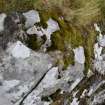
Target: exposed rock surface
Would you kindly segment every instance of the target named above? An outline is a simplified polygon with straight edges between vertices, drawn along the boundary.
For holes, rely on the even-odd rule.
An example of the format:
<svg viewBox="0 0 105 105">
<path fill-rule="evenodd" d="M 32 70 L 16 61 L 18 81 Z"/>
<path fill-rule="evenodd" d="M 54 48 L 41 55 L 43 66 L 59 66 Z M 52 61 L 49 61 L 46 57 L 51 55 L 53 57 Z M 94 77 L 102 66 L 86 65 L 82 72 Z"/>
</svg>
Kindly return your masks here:
<svg viewBox="0 0 105 105">
<path fill-rule="evenodd" d="M 104 35 L 100 38 L 99 39 L 99 45 L 103 47 L 105 47 L 105 35 Z"/>
<path fill-rule="evenodd" d="M 75 49 L 74 48 L 75 57 L 75 61 L 79 63 L 84 64 L 85 62 L 85 61 L 84 48 L 80 46 L 81 47 L 79 47 Z"/>
<path fill-rule="evenodd" d="M 39 12 L 38 14 L 38 12 L 34 10 L 31 10 L 25 13 L 22 14 L 24 15 L 26 19 L 25 26 L 27 28 L 31 27 L 36 23 L 40 22 Z"/>
<path fill-rule="evenodd" d="M 57 62 L 53 59 L 58 58 L 63 58 L 61 53 L 61 56 L 57 53 L 55 57 L 51 56 L 48 52 L 46 52 L 47 47 L 50 46 L 51 42 L 51 35 L 53 35 L 53 32 L 60 30 L 60 28 L 57 22 L 51 18 L 47 21 L 46 22 L 48 26 L 45 30 L 42 26 L 39 26 L 34 23 L 40 23 L 40 19 L 38 11 L 34 10 L 29 11 L 21 14 L 16 12 L 8 15 L 4 14 L 5 13 L 0 14 L 0 36 L 1 34 L 0 41 L 0 52 L 1 50 L 0 57 L 0 105 L 56 105 L 53 103 L 61 103 L 58 105 L 98 105 L 105 104 L 105 88 L 104 90 L 105 82 L 104 78 L 105 72 L 105 54 L 103 53 L 102 53 L 105 45 L 104 40 L 104 35 L 102 35 L 100 27 L 96 24 L 94 24 L 95 28 L 95 29 L 99 34 L 97 38 L 97 42 L 94 45 L 94 51 L 93 68 L 88 71 L 87 75 L 84 74 L 86 60 L 83 46 L 80 46 L 74 49 L 72 49 L 74 52 L 74 65 L 69 65 L 66 70 L 63 71 L 57 64 Z M 28 45 L 27 44 L 25 40 L 32 35 L 42 38 L 45 34 L 46 38 L 46 42 L 42 45 L 40 49 L 44 46 L 45 52 L 35 51 L 26 46 Z M 4 50 L 4 46 L 6 46 L 5 48 Z"/>
<path fill-rule="evenodd" d="M 10 48 L 9 47 L 7 52 L 10 52 L 13 57 L 16 58 L 20 58 L 24 59 L 30 56 L 31 52 L 31 50 L 24 45 L 19 41 L 17 41 L 15 45 L 14 43 Z"/>
<path fill-rule="evenodd" d="M 95 57 L 94 62 L 94 70 L 95 70 L 99 73 L 103 75 L 105 74 L 105 66 L 104 62 L 105 64 L 104 54 L 102 54 L 102 50 L 104 49 L 104 35 L 101 34 L 101 31 L 99 27 L 95 24 L 96 30 L 97 32 L 98 30 L 99 34 L 97 38 L 97 42 L 94 46 L 94 53 Z"/>
<path fill-rule="evenodd" d="M 2 76 L 1 83 L 4 84 L 0 86 L 1 88 L 3 87 L 3 89 L 1 89 L 1 91 L 5 91 L 5 93 L 8 97 L 9 100 L 16 101 L 20 99 L 22 95 L 26 94 L 29 90 L 30 89 L 38 83 L 43 76 L 49 69 L 52 65 L 52 61 L 49 55 L 41 53 L 39 53 L 32 51 L 20 42 L 19 41 L 15 43 L 7 49 L 7 54 L 5 54 L 2 58 L 1 57 L 2 61 L 0 64 L 0 70 L 2 74 Z M 17 50 L 21 52 L 17 53 Z M 10 97 L 9 95 L 10 93 Z"/>
</svg>

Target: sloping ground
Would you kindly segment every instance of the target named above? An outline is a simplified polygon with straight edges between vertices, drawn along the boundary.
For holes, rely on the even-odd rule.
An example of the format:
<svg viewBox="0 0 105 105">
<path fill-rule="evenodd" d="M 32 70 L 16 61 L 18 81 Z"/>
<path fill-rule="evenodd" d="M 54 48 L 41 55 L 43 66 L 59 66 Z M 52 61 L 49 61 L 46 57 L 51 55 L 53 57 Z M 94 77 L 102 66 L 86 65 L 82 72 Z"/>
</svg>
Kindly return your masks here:
<svg viewBox="0 0 105 105">
<path fill-rule="evenodd" d="M 73 0 L 75 1 L 69 0 L 53 0 L 55 1 L 47 0 L 25 0 L 21 1 L 13 0 L 12 1 L 6 0 L 1 0 L 0 3 L 1 4 L 0 7 L 1 12 L 5 11 L 6 12 L 8 13 L 12 11 L 26 11 L 34 8 L 39 10 L 41 19 L 41 23 L 40 24 L 38 23 L 39 27 L 40 25 L 41 24 L 44 28 L 47 27 L 46 20 L 47 22 L 49 18 L 52 18 L 57 21 L 61 29 L 54 33 L 56 35 L 52 35 L 52 46 L 47 50 L 53 50 L 55 49 L 63 51 L 64 57 L 63 63 L 65 64 L 64 70 L 69 64 L 73 64 L 74 63 L 73 58 L 73 52 L 70 50 L 73 49 L 75 47 L 79 47 L 79 45 L 80 45 L 84 46 L 86 58 L 86 72 L 87 70 L 87 69 L 91 68 L 91 64 L 90 63 L 93 57 L 93 49 L 94 43 L 96 39 L 96 33 L 94 30 L 93 26 L 93 22 L 102 22 L 100 23 L 104 24 L 104 0 L 86 0 L 88 1 L 82 0 Z M 31 41 L 29 40 L 28 39 L 29 45 L 32 49 L 37 49 L 44 43 L 43 39 L 42 41 L 36 39 L 35 37 L 31 36 Z M 44 36 L 44 40 L 46 40 L 45 38 Z M 63 61 L 59 61 L 57 62 L 61 62 Z M 70 54 L 67 53 L 69 52 Z M 71 45 L 71 49 L 70 47 Z"/>
<path fill-rule="evenodd" d="M 105 82 L 104 78 L 105 72 L 105 50 L 104 21 L 104 0 L 88 1 L 80 0 L 68 2 L 70 1 L 66 0 L 64 4 L 64 0 L 58 1 L 43 0 L 43 2 L 39 0 L 32 1 L 24 0 L 22 2 L 15 0 L 11 1 L 7 0 L 0 0 L 0 8 L 1 12 L 6 11 L 0 14 L 0 52 L 1 50 L 0 59 L 0 91 L 0 105 L 62 105 L 98 105 L 105 104 L 105 96 L 104 88 Z M 38 11 L 34 10 L 29 10 L 37 7 Z M 43 8 L 38 8 L 43 5 Z M 19 10 L 21 12 L 15 12 Z"/>
<path fill-rule="evenodd" d="M 45 21 L 46 27 L 43 27 L 40 16 L 38 11 L 34 10 L 30 10 L 30 11 L 22 13 L 18 13 L 16 12 L 8 14 L 3 14 L 5 13 L 0 14 L 1 22 L 0 20 L 1 38 L 1 51 L 0 60 L 1 58 L 0 67 L 0 84 L 1 82 L 0 89 L 1 87 L 0 98 L 1 102 L 0 105 L 30 105 L 62 105 L 60 104 L 67 105 L 82 105 L 83 103 L 91 105 L 96 105 L 104 102 L 104 76 L 105 72 L 104 67 L 104 52 L 103 52 L 105 44 L 105 39 L 102 33 L 100 27 L 95 23 L 92 27 L 92 31 L 94 28 L 94 32 L 90 31 L 91 37 L 85 33 L 88 36 L 82 36 L 81 31 L 77 28 L 73 26 L 65 26 L 68 24 L 62 19 L 54 19 L 48 15 L 48 20 Z M 56 35 L 60 36 L 56 39 L 57 43 L 53 38 L 57 38 Z M 91 53 L 95 57 L 91 59 Z M 42 40 L 44 42 L 37 46 Z M 87 70 L 87 73 L 85 74 L 84 70 Z M 63 31 L 65 34 L 63 37 Z M 33 48 L 34 44 L 36 47 Z M 72 65 L 71 59 L 73 61 Z M 96 33 L 100 33 L 97 35 Z M 35 38 L 35 40 L 31 39 Z M 96 38 L 96 43 L 95 41 Z"/>
</svg>

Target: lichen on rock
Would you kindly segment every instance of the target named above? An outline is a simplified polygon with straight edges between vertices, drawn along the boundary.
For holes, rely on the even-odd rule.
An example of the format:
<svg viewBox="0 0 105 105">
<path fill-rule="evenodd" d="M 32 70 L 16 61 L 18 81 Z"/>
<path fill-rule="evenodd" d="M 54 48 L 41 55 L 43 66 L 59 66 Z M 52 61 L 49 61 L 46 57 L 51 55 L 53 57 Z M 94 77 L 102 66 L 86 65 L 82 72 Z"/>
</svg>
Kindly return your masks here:
<svg viewBox="0 0 105 105">
<path fill-rule="evenodd" d="M 105 83 L 104 79 L 105 71 L 105 52 L 103 51 L 105 46 L 105 37 L 103 29 L 102 31 L 102 26 L 100 26 L 100 19 L 98 18 L 102 18 L 99 12 L 100 11 L 99 6 L 97 3 L 99 1 L 92 2 L 92 0 L 88 4 L 84 2 L 81 4 L 80 0 L 75 1 L 67 1 L 63 2 L 64 0 L 60 2 L 67 10 L 62 10 L 62 8 L 53 4 L 54 7 L 51 8 L 47 7 L 51 5 L 49 0 L 43 0 L 43 7 L 46 3 L 46 8 L 42 9 L 34 9 L 33 6 L 34 5 L 37 5 L 37 1 L 33 4 L 33 0 L 30 1 L 26 0 L 27 2 L 23 9 L 21 7 L 24 3 L 24 1 L 17 1 L 13 0 L 8 4 L 12 8 L 6 10 L 11 10 L 14 6 L 16 10 L 22 10 L 24 11 L 17 11 L 10 13 L 1 13 L 0 16 L 0 52 L 1 50 L 0 57 L 0 104 L 13 105 L 59 105 L 84 105 L 82 104 L 90 105 L 94 105 L 103 104 L 105 99 L 104 97 L 105 95 L 104 89 Z M 58 3 L 58 1 L 50 1 L 53 3 L 55 2 Z M 27 5 L 29 1 L 30 3 L 28 8 Z M 95 16 L 99 16 L 96 20 Z M 70 10 L 67 9 L 72 6 Z M 16 7 L 20 4 L 19 8 Z M 31 10 L 27 9 L 31 7 Z M 69 11 L 68 14 L 65 12 Z M 79 3 L 82 5 L 77 5 Z M 12 6 L 12 2 L 14 5 Z M 94 7 L 92 6 L 94 3 Z M 84 12 L 86 9 L 86 13 Z"/>
</svg>

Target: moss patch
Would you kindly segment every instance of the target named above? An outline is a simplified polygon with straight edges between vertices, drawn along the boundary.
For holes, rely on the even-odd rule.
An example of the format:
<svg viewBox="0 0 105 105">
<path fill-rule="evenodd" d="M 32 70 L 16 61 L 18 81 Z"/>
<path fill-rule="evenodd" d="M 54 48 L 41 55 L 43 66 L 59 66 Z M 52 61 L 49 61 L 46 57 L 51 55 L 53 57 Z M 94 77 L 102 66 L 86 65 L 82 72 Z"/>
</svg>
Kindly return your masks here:
<svg viewBox="0 0 105 105">
<path fill-rule="evenodd" d="M 38 10 L 39 11 L 39 15 L 40 15 L 41 21 L 40 23 L 43 26 L 43 28 L 47 28 L 47 24 L 46 23 L 48 21 L 49 18 L 57 19 L 61 14 L 59 10 L 56 11 L 56 8 L 55 9 L 53 9 L 53 11 L 52 10 L 46 10 L 46 9 L 43 9 L 43 10 Z M 56 12 L 55 12 L 56 11 Z"/>
<path fill-rule="evenodd" d="M 31 35 L 31 37 L 30 35 L 26 41 L 27 45 L 27 46 L 33 50 L 39 50 L 42 44 L 44 44 L 45 40 L 44 36 L 42 39 L 38 40 L 38 39 L 35 35 Z"/>
<path fill-rule="evenodd" d="M 83 46 L 84 42 L 84 41 L 83 37 L 78 28 L 74 26 L 69 26 L 71 25 L 67 23 L 63 20 L 58 17 L 59 18 L 55 19 L 59 24 L 60 28 L 60 30 L 52 34 L 54 35 L 51 36 L 52 40 L 52 45 L 49 49 L 48 47 L 48 51 L 51 50 L 59 50 L 63 52 L 64 56 L 63 61 L 64 59 L 64 66 L 65 70 L 66 68 L 69 64 L 74 64 L 74 57 L 73 50 L 71 49 L 81 46 Z"/>
<path fill-rule="evenodd" d="M 25 11 L 31 9 L 35 8 L 34 7 L 33 3 L 37 0 L 0 0 L 0 12 L 5 12 L 18 11 Z"/>
<path fill-rule="evenodd" d="M 94 45 L 95 42 L 97 37 L 95 36 L 97 35 L 95 31 L 92 29 L 89 30 L 89 27 L 88 30 L 88 35 L 85 40 L 84 45 L 85 55 L 86 59 L 85 66 L 85 73 L 87 73 L 88 69 L 93 69 L 91 68 L 92 66 L 92 61 L 94 57 L 94 47 L 93 49 Z"/>
<path fill-rule="evenodd" d="M 78 27 L 73 25 L 69 23 L 69 24 L 64 20 L 57 18 L 54 19 L 59 23 L 60 29 L 60 30 L 54 33 L 51 38 L 52 38 L 52 46 L 49 48 L 47 49 L 49 50 L 47 51 L 56 49 L 62 51 L 64 54 L 64 61 L 65 66 L 64 68 L 68 66 L 69 64 L 73 64 L 74 63 L 74 59 L 73 55 L 74 56 L 72 52 L 72 49 L 80 46 L 83 46 L 85 51 L 86 60 L 85 64 L 86 68 L 85 71 L 86 73 L 89 68 L 91 69 L 92 60 L 94 56 L 93 53 L 94 52 L 93 49 L 94 44 L 96 39 L 96 35 L 97 35 L 92 25 L 88 26 L 80 26 Z M 65 56 L 66 55 L 68 54 L 70 56 Z"/>
</svg>

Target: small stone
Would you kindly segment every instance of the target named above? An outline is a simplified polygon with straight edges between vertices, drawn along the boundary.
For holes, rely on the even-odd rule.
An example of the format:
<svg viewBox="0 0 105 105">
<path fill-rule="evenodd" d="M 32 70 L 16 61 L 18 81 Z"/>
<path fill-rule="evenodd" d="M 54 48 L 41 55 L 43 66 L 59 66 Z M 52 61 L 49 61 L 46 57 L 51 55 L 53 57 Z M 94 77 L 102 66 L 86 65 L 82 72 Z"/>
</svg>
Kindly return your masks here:
<svg viewBox="0 0 105 105">
<path fill-rule="evenodd" d="M 52 19 L 50 18 L 47 22 L 48 27 L 47 28 L 45 32 L 45 34 L 48 40 L 52 39 L 51 38 L 51 34 L 56 31 L 60 29 L 58 23 Z"/>
<path fill-rule="evenodd" d="M 77 62 L 81 64 L 84 64 L 85 62 L 85 61 L 84 48 L 81 46 L 73 50 L 75 55 L 75 62 Z"/>
<path fill-rule="evenodd" d="M 18 41 L 14 44 L 13 44 L 11 48 L 8 48 L 11 50 L 9 50 L 13 57 L 17 58 L 21 58 L 24 59 L 30 56 L 30 49 L 28 48 L 19 41 Z"/>
<path fill-rule="evenodd" d="M 22 14 L 24 15 L 26 19 L 25 26 L 27 28 L 31 27 L 36 23 L 40 22 L 40 20 L 39 13 L 35 10 L 31 10 Z"/>
<path fill-rule="evenodd" d="M 27 34 L 32 35 L 34 34 L 41 37 L 41 36 L 45 35 L 44 34 L 42 30 L 42 27 L 38 27 L 34 26 L 32 27 L 27 30 Z"/>
</svg>

